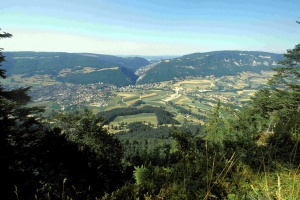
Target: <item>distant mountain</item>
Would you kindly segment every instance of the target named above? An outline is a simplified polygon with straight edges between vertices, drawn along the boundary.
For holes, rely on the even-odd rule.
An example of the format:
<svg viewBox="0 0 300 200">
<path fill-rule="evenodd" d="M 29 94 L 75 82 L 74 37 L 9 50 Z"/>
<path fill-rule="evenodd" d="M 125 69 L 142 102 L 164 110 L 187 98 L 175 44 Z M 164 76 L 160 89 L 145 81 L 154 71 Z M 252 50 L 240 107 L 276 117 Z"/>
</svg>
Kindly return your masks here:
<svg viewBox="0 0 300 200">
<path fill-rule="evenodd" d="M 161 55 L 159 56 L 139 56 L 144 58 L 146 59 L 151 63 L 156 63 L 162 60 L 167 59 L 171 59 L 176 58 L 182 55 L 176 55 L 178 56 L 174 55 Z"/>
<path fill-rule="evenodd" d="M 188 76 L 202 76 L 213 75 L 218 76 L 231 75 L 235 75 L 240 72 L 244 71 L 248 71 L 259 72 L 262 70 L 269 70 L 273 67 L 276 67 L 278 60 L 282 60 L 284 59 L 283 55 L 279 54 L 265 52 L 253 51 L 216 51 L 212 52 L 202 53 L 197 53 L 186 55 L 176 58 L 163 60 L 156 64 L 149 65 L 141 68 L 135 74 L 139 76 L 138 82 L 139 84 L 159 82 L 164 81 L 171 80 L 175 78 L 180 78 Z"/>
<path fill-rule="evenodd" d="M 94 81 L 114 84 L 116 81 L 120 85 L 134 84 L 137 77 L 133 72 L 143 66 L 150 64 L 148 60 L 138 57 L 121 58 L 116 56 L 85 53 L 73 53 L 51 52 L 3 52 L 4 56 L 6 56 L 6 61 L 2 67 L 7 71 L 7 75 L 16 74 L 23 74 L 23 76 L 32 76 L 38 74 L 50 74 L 54 77 L 58 77 L 59 80 L 74 83 L 91 83 Z M 60 76 L 62 72 L 69 72 L 64 74 L 64 76 Z"/>
</svg>

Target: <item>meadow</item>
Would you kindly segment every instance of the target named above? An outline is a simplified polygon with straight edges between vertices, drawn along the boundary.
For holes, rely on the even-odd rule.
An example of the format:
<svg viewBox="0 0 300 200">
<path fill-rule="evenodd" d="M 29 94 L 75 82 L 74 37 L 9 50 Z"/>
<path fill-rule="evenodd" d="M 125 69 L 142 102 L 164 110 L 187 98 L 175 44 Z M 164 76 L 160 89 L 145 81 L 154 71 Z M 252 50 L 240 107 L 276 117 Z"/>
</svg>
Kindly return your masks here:
<svg viewBox="0 0 300 200">
<path fill-rule="evenodd" d="M 148 124 L 150 123 L 153 124 L 156 128 L 157 124 L 157 119 L 155 114 L 153 113 L 143 113 L 141 114 L 132 115 L 122 116 L 118 116 L 114 121 L 110 122 L 110 124 L 105 126 L 105 128 L 109 128 L 109 132 L 111 133 L 115 133 L 121 131 L 122 130 L 127 130 L 125 125 L 120 131 L 120 123 L 129 124 L 135 122 L 142 122 Z M 118 127 L 118 130 L 115 130 L 111 128 L 111 126 Z"/>
</svg>

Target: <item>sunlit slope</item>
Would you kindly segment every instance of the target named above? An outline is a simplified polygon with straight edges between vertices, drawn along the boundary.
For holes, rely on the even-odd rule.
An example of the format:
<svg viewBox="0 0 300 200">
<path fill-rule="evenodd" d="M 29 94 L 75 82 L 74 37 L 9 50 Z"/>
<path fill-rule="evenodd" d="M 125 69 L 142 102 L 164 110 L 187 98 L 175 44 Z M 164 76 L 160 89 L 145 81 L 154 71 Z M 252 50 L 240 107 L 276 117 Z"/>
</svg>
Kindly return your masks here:
<svg viewBox="0 0 300 200">
<path fill-rule="evenodd" d="M 195 53 L 172 59 L 167 59 L 162 61 L 156 65 L 145 72 L 139 79 L 138 83 L 142 84 L 145 83 L 151 83 L 169 80 L 189 76 L 204 76 L 211 75 L 220 76 L 235 75 L 239 72 L 246 71 L 259 72 L 262 70 L 269 70 L 273 67 L 276 67 L 278 60 L 283 60 L 283 55 L 279 54 L 263 52 L 251 51 L 214 51 L 216 52 L 199 53 Z"/>
</svg>

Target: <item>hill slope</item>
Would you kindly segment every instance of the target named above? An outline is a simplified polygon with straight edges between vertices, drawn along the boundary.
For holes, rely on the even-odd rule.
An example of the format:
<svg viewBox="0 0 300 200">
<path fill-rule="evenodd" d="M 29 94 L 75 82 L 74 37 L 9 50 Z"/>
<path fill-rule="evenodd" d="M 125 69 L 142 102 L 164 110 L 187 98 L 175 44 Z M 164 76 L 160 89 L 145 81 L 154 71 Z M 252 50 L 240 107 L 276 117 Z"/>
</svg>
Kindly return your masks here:
<svg viewBox="0 0 300 200">
<path fill-rule="evenodd" d="M 95 54 L 79 53 L 44 52 L 5 52 L 6 59 L 7 63 L 3 63 L 3 68 L 7 71 L 7 75 L 17 74 L 21 74 L 28 77 L 39 74 L 51 74 L 53 78 L 57 77 L 58 80 L 81 84 L 88 83 L 101 82 L 122 85 L 134 84 L 137 78 L 138 77 L 132 73 L 137 69 L 150 63 L 146 59 L 138 57 L 123 58 L 115 56 Z M 62 71 L 66 74 L 61 75 Z"/>
<path fill-rule="evenodd" d="M 139 69 L 139 71 L 143 71 L 143 74 L 139 73 L 140 77 L 138 83 L 142 84 L 145 83 L 150 83 L 171 80 L 175 78 L 173 77 L 179 78 L 189 76 L 202 76 L 213 75 L 217 76 L 230 75 L 235 75 L 239 72 L 244 71 L 248 71 L 259 72 L 262 70 L 269 70 L 273 67 L 277 67 L 277 61 L 284 59 L 283 55 L 279 54 L 263 52 L 253 51 L 214 51 L 216 52 L 199 53 L 195 53 L 172 59 L 163 60 L 156 65 L 150 68 L 148 66 L 148 70 Z"/>
</svg>

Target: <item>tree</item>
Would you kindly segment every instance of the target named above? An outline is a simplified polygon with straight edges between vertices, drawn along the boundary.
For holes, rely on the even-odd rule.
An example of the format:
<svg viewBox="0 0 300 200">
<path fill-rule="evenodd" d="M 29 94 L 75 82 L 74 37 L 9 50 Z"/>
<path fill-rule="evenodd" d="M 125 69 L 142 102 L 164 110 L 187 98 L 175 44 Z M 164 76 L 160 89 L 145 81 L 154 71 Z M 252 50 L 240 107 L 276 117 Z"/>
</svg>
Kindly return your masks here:
<svg viewBox="0 0 300 200">
<path fill-rule="evenodd" d="M 40 107 L 24 107 L 31 100 L 27 93 L 30 87 L 14 89 L 15 90 L 6 90 L 1 83 L 0 86 L 0 131 L 1 129 L 0 138 L 0 170 L 2 181 L 6 183 L 3 191 L 2 196 L 7 199 L 11 199 L 6 194 L 13 193 L 13 189 L 14 185 L 22 184 L 23 180 L 28 179 L 31 177 L 30 173 L 22 167 L 26 161 L 23 156 L 28 153 L 27 151 L 28 147 L 35 144 L 29 138 L 43 130 L 41 123 L 38 121 L 36 116 L 44 109 Z M 12 35 L 8 33 L 4 32 L 0 34 L 0 39 L 10 38 Z M 2 62 L 5 62 L 5 57 L 2 53 L 3 48 L 0 48 L 0 68 Z M 5 79 L 6 77 L 4 69 L 0 69 L 0 78 Z"/>
<path fill-rule="evenodd" d="M 0 33 L 0 39 L 9 38 L 13 36 L 9 33 L 3 32 L 4 33 Z M 6 56 L 2 55 L 2 52 L 3 48 L 0 48 L 0 68 L 2 65 L 1 63 L 5 61 L 5 57 Z M 4 69 L 0 69 L 0 77 L 2 78 L 6 78 L 5 74 L 5 70 Z M 1 32 L 1 27 L 0 30 Z"/>
<path fill-rule="evenodd" d="M 208 113 L 208 117 L 206 121 L 204 131 L 206 134 L 206 138 L 209 140 L 219 143 L 223 140 L 223 128 L 224 124 L 223 120 L 220 116 L 220 106 L 221 108 L 220 100 L 218 100 L 218 101 L 215 108 Z"/>
<path fill-rule="evenodd" d="M 300 81 L 299 83 L 300 75 L 300 44 L 298 44 L 292 49 L 288 49 L 286 54 L 283 55 L 287 58 L 287 59 L 277 62 L 283 66 L 281 67 L 271 69 L 277 73 L 269 80 L 269 84 L 275 86 L 283 86 L 288 88 L 294 91 L 296 91 L 300 92 Z M 296 21 L 299 25 L 300 23 L 300 22 Z"/>
<path fill-rule="evenodd" d="M 30 107 L 24 106 L 30 101 L 30 97 L 27 93 L 30 87 L 19 88 L 12 90 L 6 90 L 0 83 L 0 151 L 0 176 L 5 184 L 2 188 L 1 196 L 5 199 L 16 199 L 14 192 L 14 184 L 18 189 L 18 193 L 22 199 L 32 199 L 36 193 L 40 199 L 42 195 L 51 195 L 46 199 L 66 199 L 64 195 L 56 196 L 61 193 L 61 184 L 64 178 L 66 187 L 64 193 L 73 199 L 93 199 L 113 190 L 122 183 L 122 169 L 121 159 L 123 156 L 123 148 L 119 140 L 112 135 L 109 135 L 102 125 L 102 119 L 96 116 L 90 111 L 86 109 L 81 112 L 77 111 L 62 113 L 55 113 L 53 117 L 48 121 L 55 122 L 53 126 L 49 123 L 39 121 L 37 115 L 44 109 L 39 107 Z M 4 32 L 0 38 L 8 38 L 13 35 Z M 5 57 L 0 50 L 0 64 L 5 61 Z M 4 69 L 0 69 L 0 78 L 6 78 Z"/>
<path fill-rule="evenodd" d="M 111 192 L 118 186 L 122 184 L 122 164 L 121 160 L 123 156 L 123 148 L 118 138 L 108 133 L 106 129 L 103 129 L 102 118 L 93 114 L 91 110 L 85 109 L 82 111 L 71 111 L 64 113 L 53 112 L 51 119 L 49 119 L 53 122 L 52 128 L 65 136 L 69 143 L 74 144 L 77 146 L 79 154 L 83 155 L 82 160 L 77 160 L 81 165 L 84 170 L 78 171 L 85 180 L 81 181 L 81 185 L 77 184 L 86 192 L 87 187 L 91 186 L 89 193 L 96 195 L 103 195 L 104 192 Z"/>
<path fill-rule="evenodd" d="M 43 108 L 39 107 L 31 107 L 33 108 L 23 107 L 31 100 L 27 93 L 30 87 L 20 88 L 13 90 L 8 91 L 4 89 L 4 87 L 0 83 L 0 126 L 2 131 L 1 138 L 1 142 L 7 135 L 9 131 L 10 133 L 14 132 L 16 136 L 17 131 L 25 127 L 29 127 L 37 123 L 34 116 L 39 113 L 43 111 Z M 0 39 L 9 38 L 13 36 L 8 33 L 4 32 L 5 33 L 0 33 Z M 2 62 L 5 62 L 5 57 L 2 53 L 3 48 L 0 48 L 0 68 Z M 5 71 L 4 69 L 0 69 L 0 77 L 4 79 L 6 78 Z"/>
<path fill-rule="evenodd" d="M 270 86 L 271 85 L 278 86 L 283 86 L 295 91 L 300 91 L 300 86 L 299 82 L 300 76 L 300 64 L 299 66 L 300 60 L 300 44 L 298 44 L 292 49 L 287 50 L 287 53 L 283 55 L 287 58 L 287 59 L 277 62 L 282 65 L 282 67 L 274 68 L 273 69 L 276 73 L 269 81 Z"/>
</svg>

